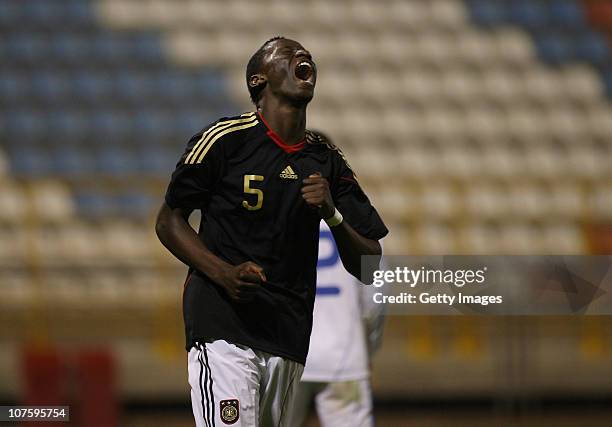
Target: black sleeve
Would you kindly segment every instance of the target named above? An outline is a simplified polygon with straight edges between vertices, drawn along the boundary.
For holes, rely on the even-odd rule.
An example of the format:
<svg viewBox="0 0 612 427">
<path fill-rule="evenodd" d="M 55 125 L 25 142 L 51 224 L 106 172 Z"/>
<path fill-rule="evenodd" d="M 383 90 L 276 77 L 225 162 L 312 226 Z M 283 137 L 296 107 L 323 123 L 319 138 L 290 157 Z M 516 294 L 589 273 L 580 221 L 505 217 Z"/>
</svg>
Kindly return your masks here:
<svg viewBox="0 0 612 427">
<path fill-rule="evenodd" d="M 357 181 L 355 175 L 349 166 L 341 151 L 337 148 L 332 153 L 334 156 L 336 173 L 334 182 L 330 184 L 333 199 L 336 207 L 343 216 L 344 220 L 355 229 L 358 233 L 367 238 L 375 240 L 379 240 L 388 234 L 388 230 L 376 210 L 372 205 Z"/>
<path fill-rule="evenodd" d="M 205 143 L 206 130 L 212 127 L 211 125 L 192 137 L 188 143 L 185 151 L 178 162 L 167 189 L 165 197 L 166 204 L 172 208 L 203 209 L 208 205 L 211 193 L 220 177 L 224 163 L 223 144 L 216 143 L 208 148 Z"/>
</svg>

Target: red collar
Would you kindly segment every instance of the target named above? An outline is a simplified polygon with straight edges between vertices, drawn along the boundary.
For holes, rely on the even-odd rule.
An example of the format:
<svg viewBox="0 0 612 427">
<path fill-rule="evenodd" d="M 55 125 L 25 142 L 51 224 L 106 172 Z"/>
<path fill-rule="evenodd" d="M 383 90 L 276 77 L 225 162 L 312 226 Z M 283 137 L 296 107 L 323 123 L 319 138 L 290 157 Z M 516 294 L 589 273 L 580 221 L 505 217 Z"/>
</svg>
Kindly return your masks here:
<svg viewBox="0 0 612 427">
<path fill-rule="evenodd" d="M 275 143 L 278 146 L 282 149 L 287 153 L 291 153 L 299 151 L 305 147 L 306 143 L 305 137 L 298 143 L 291 145 L 286 144 L 279 135 L 274 132 L 270 127 L 264 118 L 262 114 L 258 112 L 258 115 L 267 129 L 267 134 Z"/>
</svg>

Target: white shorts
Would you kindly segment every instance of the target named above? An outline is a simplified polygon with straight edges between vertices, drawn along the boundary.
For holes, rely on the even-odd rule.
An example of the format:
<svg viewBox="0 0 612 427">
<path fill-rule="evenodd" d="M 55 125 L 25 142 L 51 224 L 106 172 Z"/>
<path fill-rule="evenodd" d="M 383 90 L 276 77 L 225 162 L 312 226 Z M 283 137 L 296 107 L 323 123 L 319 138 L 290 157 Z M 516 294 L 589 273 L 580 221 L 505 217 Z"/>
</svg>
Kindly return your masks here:
<svg viewBox="0 0 612 427">
<path fill-rule="evenodd" d="M 322 427 L 370 427 L 374 426 L 371 389 L 369 379 L 335 382 L 302 382 L 298 385 L 292 413 L 292 427 L 299 427 L 303 425 L 307 417 L 311 405 L 314 401 L 319 420 Z"/>
<path fill-rule="evenodd" d="M 275 427 L 290 426 L 292 405 L 295 390 L 303 371 L 303 366 L 297 362 L 222 340 L 216 340 L 211 343 L 199 344 L 188 352 L 188 373 L 193 411 L 197 427 L 218 427 L 226 425 L 237 427 Z"/>
</svg>

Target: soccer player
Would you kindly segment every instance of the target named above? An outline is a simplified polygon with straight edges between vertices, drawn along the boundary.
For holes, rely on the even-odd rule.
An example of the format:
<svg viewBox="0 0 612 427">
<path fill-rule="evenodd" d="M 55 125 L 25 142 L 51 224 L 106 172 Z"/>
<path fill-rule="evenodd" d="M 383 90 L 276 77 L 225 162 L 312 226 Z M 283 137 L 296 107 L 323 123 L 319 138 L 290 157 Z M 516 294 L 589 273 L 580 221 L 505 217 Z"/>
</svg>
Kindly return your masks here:
<svg viewBox="0 0 612 427">
<path fill-rule="evenodd" d="M 361 255 L 381 256 L 380 240 L 388 230 L 356 181 L 341 152 L 315 133 L 306 130 L 306 107 L 313 97 L 317 74 L 316 67 L 309 52 L 298 42 L 276 36 L 264 43 L 251 57 L 246 70 L 247 87 L 257 111 L 234 117 L 220 119 L 192 137 L 173 174 L 157 219 L 156 231 L 162 243 L 179 259 L 190 266 L 182 297 L 192 403 L 197 426 L 287 426 L 295 387 L 300 378 L 308 351 L 315 291 L 319 223 L 323 218 L 332 229 L 343 265 L 353 276 L 359 276 Z M 186 221 L 191 212 L 200 209 L 202 220 L 197 234 Z"/>
<path fill-rule="evenodd" d="M 299 427 L 303 425 L 313 402 L 321 425 L 325 427 L 370 427 L 374 425 L 371 390 L 369 377 L 370 357 L 380 345 L 384 320 L 384 305 L 373 303 L 372 295 L 380 289 L 361 284 L 342 267 L 332 233 L 326 224 L 321 224 L 317 273 L 317 291 L 315 301 L 313 326 L 307 359 L 301 381 L 296 389 L 292 426 Z"/>
</svg>

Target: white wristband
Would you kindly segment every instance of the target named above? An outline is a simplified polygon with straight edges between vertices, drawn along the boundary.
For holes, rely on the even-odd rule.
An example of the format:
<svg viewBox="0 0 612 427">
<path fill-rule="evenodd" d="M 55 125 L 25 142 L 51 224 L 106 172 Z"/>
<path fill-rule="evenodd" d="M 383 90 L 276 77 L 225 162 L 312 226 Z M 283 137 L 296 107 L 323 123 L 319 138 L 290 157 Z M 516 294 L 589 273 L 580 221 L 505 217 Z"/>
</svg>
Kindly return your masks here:
<svg viewBox="0 0 612 427">
<path fill-rule="evenodd" d="M 329 227 L 334 227 L 342 223 L 343 219 L 343 217 L 341 213 L 335 207 L 333 216 L 329 217 L 330 218 L 325 219 L 325 221 Z"/>
</svg>

